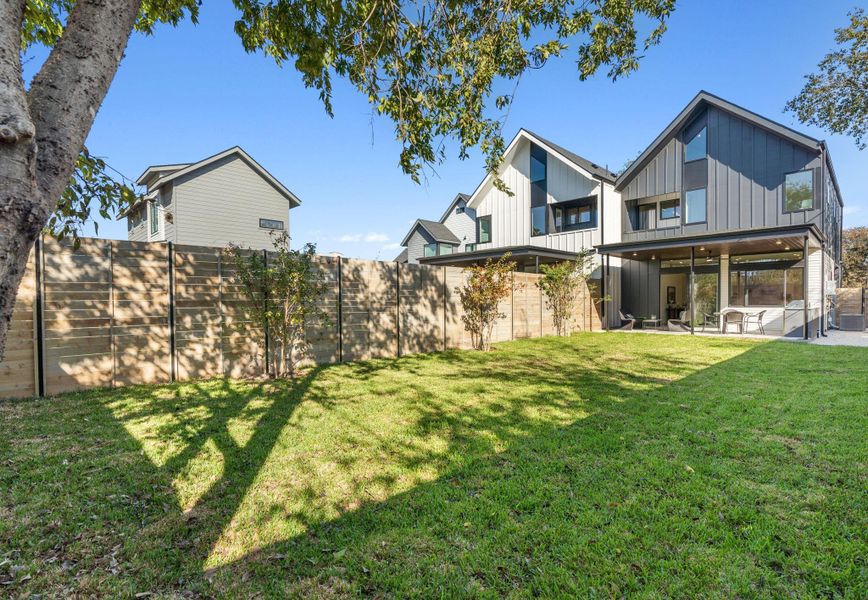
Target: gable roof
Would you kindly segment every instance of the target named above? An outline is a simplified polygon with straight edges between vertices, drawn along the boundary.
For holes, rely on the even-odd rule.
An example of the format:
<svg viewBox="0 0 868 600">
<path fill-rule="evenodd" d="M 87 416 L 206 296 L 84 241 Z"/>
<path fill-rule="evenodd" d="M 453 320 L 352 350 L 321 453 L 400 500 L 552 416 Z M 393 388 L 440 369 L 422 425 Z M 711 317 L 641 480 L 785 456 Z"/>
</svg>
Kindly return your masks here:
<svg viewBox="0 0 868 600">
<path fill-rule="evenodd" d="M 588 178 L 597 178 L 614 185 L 616 178 L 615 174 L 596 164 L 526 129 L 521 128 L 509 144 L 503 154 L 501 164 L 508 162 L 507 158 L 515 149 L 521 140 L 528 140 L 544 148 L 547 152 L 575 169 Z M 480 194 L 494 178 L 489 172 L 470 196 L 468 205 L 474 208 Z"/>
<path fill-rule="evenodd" d="M 570 161 L 596 176 L 614 184 L 617 177 L 616 174 L 601 166 L 562 147 L 531 131 L 525 129 L 523 130 L 535 138 L 544 145 L 549 147 L 565 157 Z"/>
<path fill-rule="evenodd" d="M 406 246 L 411 236 L 417 227 L 422 227 L 435 241 L 452 244 L 460 244 L 459 238 L 452 233 L 446 226 L 439 222 L 421 219 L 417 219 L 401 243 L 402 246 Z"/>
<path fill-rule="evenodd" d="M 401 263 L 407 263 L 408 261 L 408 248 L 404 248 L 394 260 L 394 262 Z"/>
<path fill-rule="evenodd" d="M 464 201 L 466 205 L 469 201 L 471 197 L 466 194 L 462 193 L 458 193 L 454 200 L 450 204 L 444 212 L 440 219 L 440 222 L 443 223 L 451 213 L 453 209 L 460 201 Z"/>
<path fill-rule="evenodd" d="M 675 118 L 640 155 L 617 179 L 615 186 L 616 190 L 620 190 L 643 168 L 653 159 L 662 148 L 667 143 L 691 120 L 698 111 L 707 106 L 714 106 L 756 126 L 795 143 L 813 150 L 820 150 L 821 142 L 817 140 L 705 91 L 700 91 Z"/>
<path fill-rule="evenodd" d="M 235 155 L 241 159 L 272 186 L 277 191 L 287 199 L 291 208 L 299 206 L 302 201 L 274 177 L 239 146 L 235 146 L 192 164 L 152 166 L 145 170 L 135 182 L 139 185 L 143 185 L 150 175 L 162 170 L 172 170 L 166 175 L 159 178 L 148 186 L 160 186 L 179 177 L 192 173 L 227 157 Z"/>
</svg>

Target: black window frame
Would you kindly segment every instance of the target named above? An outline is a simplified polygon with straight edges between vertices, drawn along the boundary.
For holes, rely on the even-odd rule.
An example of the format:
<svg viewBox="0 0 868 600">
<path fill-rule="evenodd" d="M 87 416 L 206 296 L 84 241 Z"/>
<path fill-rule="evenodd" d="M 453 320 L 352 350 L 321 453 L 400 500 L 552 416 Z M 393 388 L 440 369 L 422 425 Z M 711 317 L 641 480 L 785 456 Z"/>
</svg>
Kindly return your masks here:
<svg viewBox="0 0 868 600">
<path fill-rule="evenodd" d="M 477 238 L 476 243 L 478 244 L 491 243 L 492 231 L 492 220 L 491 215 L 486 215 L 478 217 L 477 222 Z M 483 221 L 488 222 L 488 240 L 481 240 L 482 234 L 482 225 Z"/>
<path fill-rule="evenodd" d="M 706 122 L 690 139 L 683 142 L 683 150 L 684 162 L 685 164 L 707 159 L 708 157 L 708 126 Z M 688 147 L 701 133 L 705 133 L 703 139 L 705 147 L 705 152 L 701 157 L 689 159 L 687 155 Z M 688 128 L 688 129 L 694 125 L 692 123 Z"/>
<path fill-rule="evenodd" d="M 637 231 L 653 231 L 656 227 L 657 203 L 651 203 L 647 204 L 638 204 L 636 208 L 637 212 L 636 225 L 637 223 Z M 651 215 L 653 217 L 648 219 L 648 222 L 643 225 L 643 221 L 642 219 L 643 213 Z"/>
<path fill-rule="evenodd" d="M 810 167 L 784 173 L 782 188 L 782 214 L 791 214 L 811 211 L 816 209 L 816 205 L 817 201 L 815 169 Z M 811 206 L 807 208 L 792 209 L 788 209 L 787 204 L 787 177 L 791 175 L 801 174 L 802 173 L 810 173 L 811 177 Z"/>
<path fill-rule="evenodd" d="M 576 231 L 585 231 L 595 229 L 599 227 L 599 216 L 598 197 L 595 195 L 551 204 L 548 207 L 551 213 L 551 218 L 554 228 L 553 233 L 564 233 Z M 566 221 L 567 211 L 576 210 L 577 220 L 575 224 L 571 225 L 567 225 Z M 578 218 L 584 208 L 589 209 L 590 217 L 589 221 L 585 222 L 581 222 Z M 562 211 L 560 224 L 558 226 L 557 211 Z"/>
<path fill-rule="evenodd" d="M 683 207 L 681 219 L 681 223 L 685 226 L 687 225 L 708 224 L 708 191 L 706 186 L 683 191 Z M 688 219 L 689 213 L 687 199 L 687 195 L 692 192 L 697 192 L 700 191 L 704 192 L 704 205 L 705 203 L 704 219 L 697 221 L 689 221 Z"/>
<path fill-rule="evenodd" d="M 670 221 L 681 217 L 681 202 L 679 198 L 673 198 L 675 199 L 664 200 L 660 201 L 658 205 L 658 219 L 661 221 Z M 668 207 L 664 208 L 664 204 L 674 204 L 675 214 L 671 217 L 664 217 L 663 211 Z"/>
</svg>

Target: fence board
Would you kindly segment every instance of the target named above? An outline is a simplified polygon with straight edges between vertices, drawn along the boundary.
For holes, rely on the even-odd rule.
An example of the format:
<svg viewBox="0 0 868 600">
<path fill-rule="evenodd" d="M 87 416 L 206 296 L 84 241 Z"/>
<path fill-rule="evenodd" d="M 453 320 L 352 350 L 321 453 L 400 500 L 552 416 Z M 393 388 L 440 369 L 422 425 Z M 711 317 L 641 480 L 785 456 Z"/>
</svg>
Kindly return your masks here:
<svg viewBox="0 0 868 600">
<path fill-rule="evenodd" d="M 266 340 L 242 288 L 234 281 L 235 265 L 228 251 L 210 247 L 174 245 L 172 278 L 175 283 L 170 290 L 169 247 L 163 243 L 113 241 L 89 238 L 76 249 L 67 241 L 44 240 L 42 279 L 44 390 L 46 394 L 96 387 L 171 381 L 173 369 L 177 380 L 219 376 L 262 376 L 266 371 Z M 458 289 L 464 285 L 468 272 L 458 267 L 436 267 L 317 256 L 327 287 L 321 306 L 328 317 L 327 323 L 309 322 L 305 347 L 307 364 L 320 364 L 471 347 L 472 341 L 463 324 Z M 35 254 L 30 258 L 13 313 L 4 361 L 0 362 L 0 397 L 36 395 L 39 388 L 35 310 L 38 291 Z M 512 293 L 499 305 L 501 314 L 493 333 L 493 342 L 554 334 L 551 314 L 536 284 L 539 274 L 514 273 Z M 584 290 L 573 313 L 570 331 L 600 327 L 600 315 L 589 290 Z"/>
</svg>

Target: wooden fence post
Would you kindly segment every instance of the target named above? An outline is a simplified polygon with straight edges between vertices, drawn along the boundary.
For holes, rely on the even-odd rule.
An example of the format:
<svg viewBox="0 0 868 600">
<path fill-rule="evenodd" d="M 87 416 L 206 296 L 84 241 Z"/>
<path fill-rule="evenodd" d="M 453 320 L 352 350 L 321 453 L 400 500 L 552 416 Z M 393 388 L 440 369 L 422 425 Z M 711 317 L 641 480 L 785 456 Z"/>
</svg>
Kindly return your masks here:
<svg viewBox="0 0 868 600">
<path fill-rule="evenodd" d="M 35 281 L 34 326 L 36 353 L 35 369 L 36 390 L 39 397 L 45 397 L 46 381 L 44 347 L 44 254 L 43 235 L 39 234 L 35 246 L 35 262 L 34 267 Z"/>
<path fill-rule="evenodd" d="M 338 331 L 339 335 L 338 340 L 339 363 L 343 363 L 343 326 L 342 319 L 343 315 L 342 306 L 342 256 L 337 256 L 338 266 L 338 314 Z"/>
<path fill-rule="evenodd" d="M 266 376 L 270 375 L 270 368 L 269 351 L 270 341 L 267 321 L 264 328 L 264 367 Z M 268 262 L 268 253 L 267 249 L 262 249 L 264 272 L 267 272 Z M 264 292 L 264 298 L 266 313 L 268 310 L 269 290 L 265 287 Z M 283 363 L 282 357 L 279 363 Z"/>
<path fill-rule="evenodd" d="M 108 241 L 109 255 L 109 309 L 110 313 L 109 330 L 110 351 L 112 364 L 111 379 L 111 388 L 116 387 L 117 361 L 115 344 L 114 321 L 115 320 L 114 313 L 115 308 L 114 287 L 114 241 Z"/>
<path fill-rule="evenodd" d="M 170 240 L 167 244 L 168 293 L 168 304 L 169 312 L 168 316 L 170 351 L 170 381 L 175 383 L 177 376 L 177 372 L 176 365 L 177 361 L 176 352 L 176 335 L 175 312 L 175 291 L 174 272 L 175 268 L 174 261 L 174 248 L 173 244 Z"/>
</svg>

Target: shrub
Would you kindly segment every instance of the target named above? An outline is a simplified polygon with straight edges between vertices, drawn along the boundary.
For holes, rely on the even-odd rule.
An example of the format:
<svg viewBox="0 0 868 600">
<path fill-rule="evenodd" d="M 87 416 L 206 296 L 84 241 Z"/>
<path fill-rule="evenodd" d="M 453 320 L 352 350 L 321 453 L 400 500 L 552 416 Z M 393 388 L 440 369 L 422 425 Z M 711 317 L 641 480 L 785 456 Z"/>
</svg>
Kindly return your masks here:
<svg viewBox="0 0 868 600">
<path fill-rule="evenodd" d="M 469 277 L 463 287 L 457 289 L 464 312 L 462 319 L 471 336 L 473 347 L 485 351 L 490 350 L 492 332 L 498 318 L 504 318 L 505 314 L 499 311 L 499 303 L 511 293 L 513 282 L 512 272 L 516 266 L 515 262 L 509 260 L 509 252 L 496 261 L 489 259 L 482 265 L 468 267 Z"/>
</svg>

